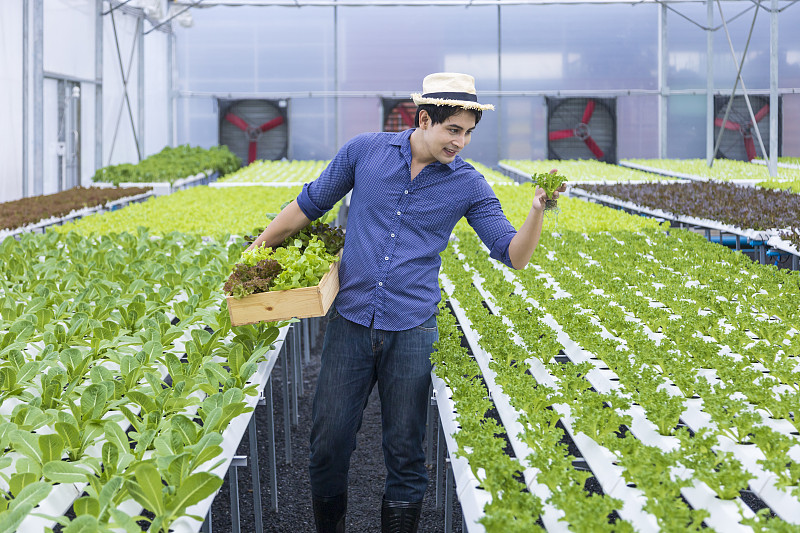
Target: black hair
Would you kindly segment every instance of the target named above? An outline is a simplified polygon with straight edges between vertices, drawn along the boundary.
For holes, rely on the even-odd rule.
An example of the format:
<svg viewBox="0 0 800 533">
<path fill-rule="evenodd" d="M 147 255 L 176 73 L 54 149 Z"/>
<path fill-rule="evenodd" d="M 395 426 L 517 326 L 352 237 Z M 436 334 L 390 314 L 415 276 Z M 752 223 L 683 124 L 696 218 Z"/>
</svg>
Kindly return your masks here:
<svg viewBox="0 0 800 533">
<path fill-rule="evenodd" d="M 462 111 L 468 111 L 473 113 L 475 117 L 475 121 L 476 127 L 482 116 L 482 110 L 472 109 L 467 109 L 455 106 L 447 105 L 422 104 L 418 106 L 415 118 L 415 127 L 419 127 L 420 110 L 425 110 L 431 119 L 432 125 L 446 121 L 450 117 Z"/>
</svg>

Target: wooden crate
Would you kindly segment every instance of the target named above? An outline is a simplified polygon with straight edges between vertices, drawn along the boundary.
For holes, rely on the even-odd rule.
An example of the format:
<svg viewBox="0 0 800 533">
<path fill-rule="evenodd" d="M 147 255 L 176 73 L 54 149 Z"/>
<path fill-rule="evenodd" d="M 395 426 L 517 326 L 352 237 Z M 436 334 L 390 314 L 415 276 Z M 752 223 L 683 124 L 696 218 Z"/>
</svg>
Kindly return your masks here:
<svg viewBox="0 0 800 533">
<path fill-rule="evenodd" d="M 226 297 L 232 326 L 238 326 L 266 321 L 271 322 L 296 318 L 302 318 L 324 316 L 332 304 L 339 289 L 339 282 L 338 273 L 340 260 L 333 263 L 330 270 L 325 274 L 318 285 L 311 287 L 307 287 L 253 294 L 238 299 L 231 296 Z"/>
</svg>

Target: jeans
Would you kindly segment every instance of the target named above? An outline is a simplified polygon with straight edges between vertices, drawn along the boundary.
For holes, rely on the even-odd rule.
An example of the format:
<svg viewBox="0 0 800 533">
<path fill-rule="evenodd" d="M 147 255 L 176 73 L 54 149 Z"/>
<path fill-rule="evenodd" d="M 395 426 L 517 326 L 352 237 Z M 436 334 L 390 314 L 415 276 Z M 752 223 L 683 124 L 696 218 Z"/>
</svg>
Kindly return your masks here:
<svg viewBox="0 0 800 533">
<path fill-rule="evenodd" d="M 382 423 L 382 444 L 387 473 L 384 495 L 387 500 L 411 502 L 422 501 L 428 482 L 423 445 L 429 396 L 432 345 L 439 338 L 435 314 L 419 326 L 399 332 L 378 330 L 351 322 L 337 313 L 334 306 L 331 310 L 323 344 L 322 363 L 313 405 L 309 471 L 312 492 L 315 497 L 333 497 L 347 492 L 350 457 L 356 446 L 356 435 L 361 425 L 363 412 L 376 381 L 379 389 Z"/>
</svg>

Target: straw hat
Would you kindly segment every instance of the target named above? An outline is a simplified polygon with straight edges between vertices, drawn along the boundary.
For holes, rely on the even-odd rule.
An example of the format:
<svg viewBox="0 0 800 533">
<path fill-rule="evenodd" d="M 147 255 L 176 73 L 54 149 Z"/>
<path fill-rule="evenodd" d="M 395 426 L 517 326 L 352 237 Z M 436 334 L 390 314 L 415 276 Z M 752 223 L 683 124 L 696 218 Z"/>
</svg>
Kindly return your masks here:
<svg viewBox="0 0 800 533">
<path fill-rule="evenodd" d="M 434 73 L 425 77 L 423 81 L 423 92 L 410 94 L 416 105 L 431 104 L 439 106 L 446 105 L 478 110 L 494 110 L 494 105 L 478 103 L 474 82 L 474 77 L 470 75 L 457 73 Z"/>
</svg>

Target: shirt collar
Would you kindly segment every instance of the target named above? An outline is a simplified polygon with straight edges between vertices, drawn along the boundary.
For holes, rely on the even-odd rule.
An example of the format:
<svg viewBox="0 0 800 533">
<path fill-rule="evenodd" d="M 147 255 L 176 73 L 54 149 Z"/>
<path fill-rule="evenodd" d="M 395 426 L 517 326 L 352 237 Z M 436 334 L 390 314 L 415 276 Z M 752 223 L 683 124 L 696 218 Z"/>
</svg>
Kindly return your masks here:
<svg viewBox="0 0 800 533">
<path fill-rule="evenodd" d="M 400 132 L 396 133 L 390 144 L 399 146 L 404 157 L 409 161 L 409 166 L 412 157 L 411 152 L 410 139 L 411 135 L 415 130 L 415 128 L 411 128 Z M 460 166 L 460 158 L 458 155 L 454 160 L 449 163 L 445 164 L 435 160 L 434 164 L 440 167 L 445 166 L 451 171 L 455 171 L 458 166 Z"/>
</svg>

